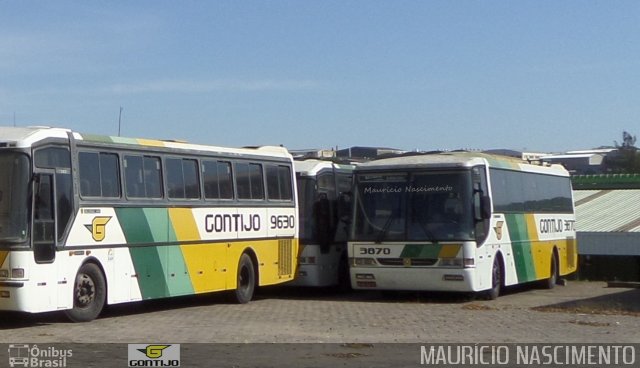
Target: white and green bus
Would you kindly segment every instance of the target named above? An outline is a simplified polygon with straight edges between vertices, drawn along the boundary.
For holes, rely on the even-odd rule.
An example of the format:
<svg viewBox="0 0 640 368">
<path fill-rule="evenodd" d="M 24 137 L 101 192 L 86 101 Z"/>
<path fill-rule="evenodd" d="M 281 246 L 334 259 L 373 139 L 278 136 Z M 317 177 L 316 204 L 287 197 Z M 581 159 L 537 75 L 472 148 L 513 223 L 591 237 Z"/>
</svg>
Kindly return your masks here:
<svg viewBox="0 0 640 368">
<path fill-rule="evenodd" d="M 492 299 L 497 297 L 504 286 L 539 281 L 549 288 L 553 287 L 560 276 L 569 274 L 577 269 L 577 248 L 571 184 L 568 172 L 559 165 L 549 166 L 532 165 L 516 159 L 478 153 L 459 152 L 407 156 L 372 161 L 358 166 L 354 173 L 354 214 L 349 246 L 351 284 L 357 289 L 453 291 L 480 293 Z"/>
<path fill-rule="evenodd" d="M 198 145 L 177 142 L 88 135 L 57 128 L 8 128 L 0 128 L 0 285 L 0 310 L 39 312 L 64 310 L 72 321 L 88 321 L 97 317 L 106 304 L 230 290 L 239 304 L 249 302 L 257 286 L 283 283 L 295 277 L 298 246 L 297 200 L 292 156 L 282 147 L 270 147 L 238 149 Z"/>
<path fill-rule="evenodd" d="M 308 159 L 294 161 L 298 191 L 299 207 L 299 219 L 300 249 L 298 275 L 289 285 L 298 286 L 310 286 L 323 287 L 340 285 L 349 286 L 349 280 L 347 254 L 347 247 L 348 227 L 351 220 L 351 204 L 350 200 L 353 165 L 336 163 L 327 160 Z"/>
</svg>

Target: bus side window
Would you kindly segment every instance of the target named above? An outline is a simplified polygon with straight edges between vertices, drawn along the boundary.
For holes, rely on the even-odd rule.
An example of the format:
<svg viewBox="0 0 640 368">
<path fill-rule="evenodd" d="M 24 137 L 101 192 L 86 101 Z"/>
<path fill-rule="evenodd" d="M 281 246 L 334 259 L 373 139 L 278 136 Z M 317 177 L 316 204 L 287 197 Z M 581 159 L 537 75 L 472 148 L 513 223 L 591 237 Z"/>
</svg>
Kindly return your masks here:
<svg viewBox="0 0 640 368">
<path fill-rule="evenodd" d="M 47 220 L 53 220 L 52 197 L 53 199 L 52 190 L 51 175 L 41 175 L 38 184 L 37 182 L 37 187 L 35 201 L 35 210 L 34 212 L 36 220 L 46 221 Z M 53 239 L 53 236 L 50 237 Z"/>
<path fill-rule="evenodd" d="M 72 182 L 70 170 L 66 169 L 59 169 L 56 173 L 56 188 L 57 218 L 58 240 L 62 241 L 66 228 L 70 221 L 73 211 L 71 200 L 72 196 Z"/>
</svg>

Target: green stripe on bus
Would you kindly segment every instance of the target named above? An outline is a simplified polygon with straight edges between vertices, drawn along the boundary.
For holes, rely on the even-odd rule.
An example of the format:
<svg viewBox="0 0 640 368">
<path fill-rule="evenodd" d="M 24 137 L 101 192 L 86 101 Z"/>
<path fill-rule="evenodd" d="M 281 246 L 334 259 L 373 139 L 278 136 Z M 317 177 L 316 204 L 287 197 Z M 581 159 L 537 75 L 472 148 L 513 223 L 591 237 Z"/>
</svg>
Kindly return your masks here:
<svg viewBox="0 0 640 368">
<path fill-rule="evenodd" d="M 134 266 L 138 275 L 138 280 L 143 299 L 149 299 L 177 295 L 192 294 L 194 291 L 185 261 L 179 245 L 152 247 L 131 247 L 130 252 Z M 129 244 L 142 243 L 175 242 L 177 238 L 166 208 L 120 208 L 116 211 L 126 239 Z"/>
<path fill-rule="evenodd" d="M 437 259 L 440 252 L 442 246 L 436 243 L 434 244 L 409 244 L 404 247 L 401 253 L 400 258 L 422 258 Z"/>
<path fill-rule="evenodd" d="M 150 299 L 169 296 L 169 292 L 164 271 L 161 260 L 158 247 L 153 246 L 143 247 L 136 247 L 135 244 L 147 244 L 155 242 L 154 237 L 144 209 L 140 208 L 116 208 L 116 214 L 121 225 L 127 242 L 131 246 L 129 249 L 132 261 L 136 272 L 141 294 L 143 299 Z"/>
<path fill-rule="evenodd" d="M 487 158 L 488 163 L 489 162 L 490 166 L 495 168 L 512 169 L 519 169 L 519 164 L 515 162 L 509 160 L 503 159 Z"/>
<path fill-rule="evenodd" d="M 120 223 L 128 245 L 132 245 L 138 243 L 154 243 L 154 238 L 145 214 L 145 210 L 141 208 L 115 208 L 116 214 Z"/>
<path fill-rule="evenodd" d="M 180 248 L 180 246 L 165 246 L 160 253 L 165 255 L 165 257 L 161 259 L 169 295 L 173 296 L 191 294 L 195 292 L 189 275 L 187 266 Z"/>
<path fill-rule="evenodd" d="M 157 242 L 169 242 L 177 240 L 174 229 L 170 222 L 167 208 L 146 208 L 142 209 L 152 237 L 152 241 Z"/>
<path fill-rule="evenodd" d="M 129 249 L 132 261 L 136 272 L 141 294 L 143 299 L 152 299 L 167 296 L 168 292 L 163 269 L 157 247 L 135 247 L 135 244 L 148 244 L 154 242 L 154 238 L 145 214 L 144 208 L 116 208 L 116 214 L 120 223 L 127 242 L 131 246 Z"/>
<path fill-rule="evenodd" d="M 116 137 L 111 137 L 113 143 L 130 144 L 135 145 L 139 145 L 139 144 L 138 140 L 134 138 Z"/>
<path fill-rule="evenodd" d="M 194 291 L 185 261 L 179 245 L 165 246 L 158 249 L 160 257 L 160 262 L 166 283 L 167 287 L 168 296 L 191 294 L 195 292 Z M 168 210 L 165 208 L 145 208 L 143 211 L 151 233 L 154 242 L 173 242 L 177 241 L 176 233 L 169 218 Z"/>
<path fill-rule="evenodd" d="M 104 143 L 113 143 L 113 141 L 110 136 L 97 135 L 91 134 L 82 134 L 82 137 L 84 141 L 88 141 Z"/>
<path fill-rule="evenodd" d="M 161 257 L 165 258 L 163 247 L 130 247 L 129 249 L 134 267 L 136 272 L 141 294 L 143 299 L 151 299 L 165 297 L 170 295 L 166 280 L 164 270 L 162 266 Z"/>
<path fill-rule="evenodd" d="M 519 283 L 535 280 L 536 279 L 535 268 L 531 251 L 531 242 L 527 241 L 528 237 L 527 226 L 524 214 L 506 214 L 505 217 L 510 235 L 516 270 Z"/>
</svg>

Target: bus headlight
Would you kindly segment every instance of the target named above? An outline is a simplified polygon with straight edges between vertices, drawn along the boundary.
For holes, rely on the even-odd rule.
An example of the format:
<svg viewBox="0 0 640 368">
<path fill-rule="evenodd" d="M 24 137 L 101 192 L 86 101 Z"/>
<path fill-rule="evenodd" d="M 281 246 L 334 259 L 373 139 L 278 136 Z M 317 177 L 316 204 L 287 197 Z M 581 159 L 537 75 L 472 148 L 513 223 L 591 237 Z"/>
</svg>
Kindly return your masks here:
<svg viewBox="0 0 640 368">
<path fill-rule="evenodd" d="M 475 262 L 474 258 L 464 258 L 463 261 L 464 267 L 467 268 L 471 268 L 475 267 Z"/>
<path fill-rule="evenodd" d="M 301 256 L 300 258 L 299 256 L 299 263 L 302 264 L 316 264 L 316 256 L 306 257 Z"/>
<path fill-rule="evenodd" d="M 11 278 L 23 278 L 25 277 L 25 273 L 23 268 L 13 268 L 15 269 L 11 269 Z"/>
<path fill-rule="evenodd" d="M 0 269 L 0 278 L 7 278 L 9 277 L 9 273 L 7 269 Z"/>
<path fill-rule="evenodd" d="M 461 267 L 463 264 L 462 259 L 458 258 L 442 258 L 440 261 L 440 266 L 447 267 Z"/>
</svg>

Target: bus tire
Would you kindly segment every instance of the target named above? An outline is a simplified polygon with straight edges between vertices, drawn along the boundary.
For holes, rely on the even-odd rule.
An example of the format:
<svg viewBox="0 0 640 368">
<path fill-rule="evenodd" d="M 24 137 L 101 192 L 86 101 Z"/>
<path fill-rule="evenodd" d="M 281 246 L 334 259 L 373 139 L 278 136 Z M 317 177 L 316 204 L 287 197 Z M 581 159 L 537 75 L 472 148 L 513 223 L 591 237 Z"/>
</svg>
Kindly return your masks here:
<svg viewBox="0 0 640 368">
<path fill-rule="evenodd" d="M 234 292 L 234 300 L 239 304 L 246 304 L 252 299 L 255 287 L 256 279 L 255 271 L 252 259 L 248 254 L 244 253 L 241 257 L 238 265 L 237 278 L 237 286 Z"/>
<path fill-rule="evenodd" d="M 348 292 L 352 290 L 350 275 L 349 264 L 348 266 L 347 256 L 342 256 L 339 262 L 338 271 L 338 281 L 337 290 L 343 292 Z"/>
<path fill-rule="evenodd" d="M 93 263 L 85 263 L 80 268 L 76 276 L 73 288 L 73 308 L 65 311 L 66 316 L 73 322 L 88 322 L 98 317 L 104 306 L 106 299 L 106 283 L 103 273 L 97 265 Z"/>
<path fill-rule="evenodd" d="M 552 254 L 551 258 L 550 269 L 550 277 L 544 280 L 542 284 L 543 288 L 548 289 L 553 289 L 557 283 L 558 281 L 558 261 L 555 250 Z"/>
<path fill-rule="evenodd" d="M 499 257 L 496 257 L 493 263 L 491 273 L 491 277 L 492 287 L 484 293 L 487 300 L 494 300 L 498 298 L 500 294 L 502 286 L 502 282 L 503 278 L 501 265 Z"/>
</svg>

